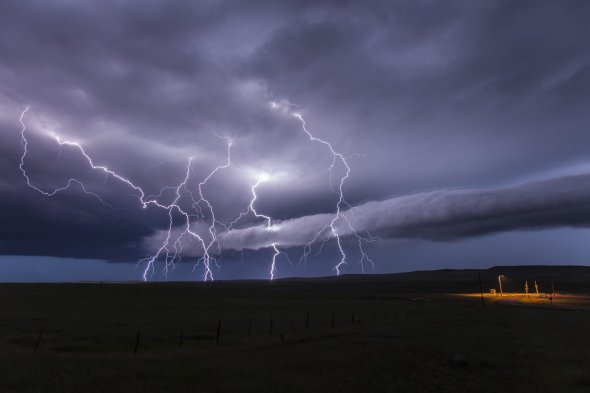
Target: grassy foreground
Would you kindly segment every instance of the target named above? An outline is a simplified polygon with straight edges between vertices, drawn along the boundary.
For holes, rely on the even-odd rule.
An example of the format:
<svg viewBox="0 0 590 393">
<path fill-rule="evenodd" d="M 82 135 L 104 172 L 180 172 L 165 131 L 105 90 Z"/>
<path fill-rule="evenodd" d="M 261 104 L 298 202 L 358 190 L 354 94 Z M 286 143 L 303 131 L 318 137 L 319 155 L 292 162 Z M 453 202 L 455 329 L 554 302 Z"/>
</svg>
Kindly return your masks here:
<svg viewBox="0 0 590 393">
<path fill-rule="evenodd" d="M 0 392 L 446 392 L 590 392 L 590 299 L 590 268 L 522 267 L 484 270 L 423 272 L 380 276 L 352 276 L 328 279 L 236 282 L 143 284 L 0 284 Z M 481 274 L 484 290 L 494 287 L 498 273 L 506 275 L 506 292 L 520 292 L 522 279 L 537 280 L 545 289 L 553 279 L 562 298 L 527 300 L 521 297 L 518 301 L 486 295 L 486 307 L 482 308 L 477 275 Z"/>
</svg>

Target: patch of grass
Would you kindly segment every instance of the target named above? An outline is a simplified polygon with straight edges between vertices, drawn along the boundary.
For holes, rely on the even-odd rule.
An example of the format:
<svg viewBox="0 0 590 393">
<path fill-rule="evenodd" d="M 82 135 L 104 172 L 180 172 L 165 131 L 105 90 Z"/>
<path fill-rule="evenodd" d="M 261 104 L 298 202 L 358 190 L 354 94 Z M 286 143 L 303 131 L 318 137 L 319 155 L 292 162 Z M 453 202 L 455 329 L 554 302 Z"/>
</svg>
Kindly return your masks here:
<svg viewBox="0 0 590 393">
<path fill-rule="evenodd" d="M 178 283 L 162 284 L 124 284 L 0 285 L 0 392 L 258 392 L 541 392 L 581 392 L 590 390 L 590 345 L 588 305 L 581 300 L 580 309 L 538 308 L 494 301 L 482 308 L 478 298 L 452 296 L 444 293 L 477 291 L 477 281 L 437 279 L 432 272 L 428 280 L 389 281 L 380 276 L 327 280 L 199 284 Z M 32 352 L 42 327 L 43 336 L 38 352 Z M 140 336 L 137 355 L 133 351 L 138 329 Z M 216 344 L 217 323 L 221 322 L 220 343 Z"/>
</svg>

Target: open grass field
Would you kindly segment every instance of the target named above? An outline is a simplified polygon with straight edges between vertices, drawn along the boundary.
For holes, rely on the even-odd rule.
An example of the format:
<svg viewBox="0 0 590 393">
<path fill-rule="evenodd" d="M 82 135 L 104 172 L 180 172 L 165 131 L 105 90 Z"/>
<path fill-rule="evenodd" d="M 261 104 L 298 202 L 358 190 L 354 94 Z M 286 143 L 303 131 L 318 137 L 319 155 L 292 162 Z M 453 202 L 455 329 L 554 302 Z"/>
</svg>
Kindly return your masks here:
<svg viewBox="0 0 590 393">
<path fill-rule="evenodd" d="M 0 284 L 0 392 L 444 392 L 590 392 L 590 267 L 508 267 L 483 270 L 421 272 L 379 276 L 348 276 L 335 278 L 198 283 L 114 284 Z M 557 294 L 550 299 L 534 295 L 533 279 L 538 282 L 543 292 L 549 292 L 552 280 Z M 503 297 L 489 295 L 489 288 L 497 288 L 497 275 L 505 274 Z M 477 274 L 481 274 L 486 306 L 482 307 Z M 521 296 L 526 278 L 533 291 L 530 297 Z"/>
</svg>

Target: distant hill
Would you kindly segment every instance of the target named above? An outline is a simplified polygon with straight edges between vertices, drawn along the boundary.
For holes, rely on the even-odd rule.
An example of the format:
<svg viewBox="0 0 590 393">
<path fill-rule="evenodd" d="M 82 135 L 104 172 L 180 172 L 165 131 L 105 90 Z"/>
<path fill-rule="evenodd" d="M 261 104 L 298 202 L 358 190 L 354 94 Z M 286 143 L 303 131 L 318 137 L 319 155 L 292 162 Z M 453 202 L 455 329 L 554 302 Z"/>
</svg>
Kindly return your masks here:
<svg viewBox="0 0 590 393">
<path fill-rule="evenodd" d="M 295 278 L 279 280 L 286 283 L 290 281 L 297 282 L 305 281 L 311 285 L 316 284 L 340 286 L 339 283 L 351 289 L 359 285 L 366 286 L 369 282 L 373 285 L 395 291 L 399 291 L 468 292 L 479 291 L 478 275 L 481 279 L 484 292 L 497 287 L 497 277 L 504 274 L 503 284 L 505 291 L 521 291 L 524 286 L 524 282 L 528 279 L 531 289 L 535 279 L 544 291 L 549 291 L 552 281 L 557 291 L 584 292 L 590 292 L 590 266 L 542 265 L 522 265 L 520 266 L 497 266 L 487 269 L 447 269 L 386 274 L 365 274 L 345 275 L 334 277 L 308 278 Z"/>
<path fill-rule="evenodd" d="M 449 280 L 453 281 L 460 280 L 471 280 L 479 274 L 483 278 L 496 277 L 501 274 L 514 279 L 543 280 L 547 279 L 552 280 L 563 279 L 579 281 L 590 281 L 590 266 L 560 265 L 518 265 L 516 266 L 496 266 L 486 269 L 453 269 L 423 270 L 399 273 L 379 274 L 347 274 L 339 276 L 331 276 L 315 278 L 290 278 L 282 279 L 282 281 L 297 280 L 313 280 L 322 281 L 326 280 L 353 281 L 361 280 L 380 281 L 384 280 L 388 281 L 427 280 Z"/>
</svg>

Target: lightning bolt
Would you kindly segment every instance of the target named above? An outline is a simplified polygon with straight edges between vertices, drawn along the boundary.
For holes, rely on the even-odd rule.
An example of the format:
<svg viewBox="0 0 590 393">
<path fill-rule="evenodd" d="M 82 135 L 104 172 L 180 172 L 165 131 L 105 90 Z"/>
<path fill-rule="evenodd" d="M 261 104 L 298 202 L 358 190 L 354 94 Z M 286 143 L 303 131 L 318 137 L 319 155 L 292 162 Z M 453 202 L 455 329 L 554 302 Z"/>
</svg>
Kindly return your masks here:
<svg viewBox="0 0 590 393">
<path fill-rule="evenodd" d="M 212 275 L 209 268 L 209 263 L 211 260 L 216 264 L 216 259 L 210 257 L 209 251 L 216 243 L 218 247 L 218 253 L 221 254 L 221 250 L 217 241 L 217 233 L 216 224 L 222 225 L 226 230 L 228 226 L 217 220 L 212 203 L 207 199 L 205 197 L 203 193 L 203 188 L 212 177 L 219 171 L 229 168 L 231 164 L 231 152 L 232 142 L 229 138 L 223 137 L 222 138 L 227 140 L 227 144 L 226 163 L 215 167 L 203 181 L 199 182 L 198 187 L 199 199 L 193 203 L 193 207 L 197 207 L 202 215 L 202 211 L 199 205 L 201 202 L 204 203 L 209 211 L 211 219 L 211 223 L 208 228 L 209 233 L 211 237 L 210 240 L 205 249 L 205 254 L 206 258 L 202 260 L 210 274 L 210 278 L 213 279 Z"/>
<path fill-rule="evenodd" d="M 203 255 L 197 260 L 195 268 L 202 263 L 204 267 L 203 281 L 214 280 L 211 264 L 217 262 L 210 250 L 217 244 L 217 225 L 223 225 L 216 217 L 212 203 L 205 197 L 203 188 L 214 175 L 221 170 L 228 168 L 231 164 L 231 142 L 227 137 L 227 154 L 225 163 L 214 168 L 197 186 L 198 200 L 189 189 L 187 185 L 191 177 L 192 157 L 188 158 L 185 175 L 181 183 L 174 187 L 164 187 L 157 196 L 149 195 L 148 197 L 142 188 L 104 165 L 97 165 L 81 145 L 75 142 L 61 140 L 60 136 L 52 135 L 59 147 L 60 155 L 63 147 L 71 147 L 77 149 L 91 169 L 101 172 L 105 175 L 105 181 L 110 177 L 125 184 L 134 191 L 139 202 L 144 209 L 151 205 L 168 212 L 169 224 L 166 237 L 156 252 L 152 255 L 139 261 L 138 264 L 145 263 L 146 266 L 142 276 L 143 280 L 147 282 L 150 271 L 153 276 L 154 264 L 160 257 L 164 257 L 165 264 L 164 271 L 166 277 L 170 267 L 174 267 L 181 257 L 182 251 L 182 239 L 187 236 L 194 238 L 203 251 Z M 115 209 L 112 205 L 103 200 L 98 194 L 88 191 L 83 182 L 75 178 L 70 178 L 65 185 L 49 191 L 43 190 L 33 184 L 25 168 L 25 163 L 28 153 L 28 141 L 25 134 L 26 130 L 24 118 L 30 107 L 26 107 L 18 119 L 22 126 L 21 133 L 21 142 L 23 149 L 19 167 L 29 187 L 42 194 L 49 197 L 69 189 L 77 183 L 85 193 L 93 196 L 106 206 Z M 190 219 L 198 216 L 182 207 L 180 202 L 183 195 L 189 195 L 192 201 L 192 208 L 197 209 L 204 220 L 204 216 L 200 205 L 204 204 L 211 217 L 211 222 L 207 228 L 211 239 L 207 240 L 196 232 L 198 221 L 194 223 Z M 178 214 L 184 219 L 183 231 L 173 240 L 174 218 L 174 213 Z M 160 203 L 157 198 L 161 196 L 165 189 L 175 189 L 175 199 L 168 204 Z"/>
<path fill-rule="evenodd" d="M 252 213 L 254 217 L 264 219 L 265 223 L 265 230 L 269 231 L 273 230 L 273 221 L 271 217 L 260 213 L 255 209 L 254 205 L 258 197 L 256 191 L 260 184 L 270 179 L 267 174 L 259 176 L 258 181 L 251 186 L 251 193 L 252 197 L 246 211 L 240 213 L 237 219 L 232 222 L 228 225 L 228 230 L 231 230 L 242 218 L 250 213 Z M 274 280 L 277 269 L 276 267 L 277 259 L 280 255 L 284 255 L 290 264 L 291 262 L 287 253 L 279 250 L 277 243 L 272 243 L 271 246 L 273 248 L 274 252 L 272 259 L 269 275 L 271 281 Z"/>
<path fill-rule="evenodd" d="M 63 147 L 75 148 L 85 160 L 91 169 L 104 174 L 106 181 L 111 178 L 128 186 L 133 192 L 144 210 L 149 206 L 161 209 L 167 212 L 169 222 L 165 238 L 155 253 L 137 262 L 145 265 L 142 277 L 145 282 L 155 273 L 155 262 L 163 258 L 165 276 L 181 260 L 183 252 L 183 240 L 188 237 L 195 241 L 202 251 L 202 255 L 198 258 L 193 271 L 200 265 L 204 265 L 203 281 L 214 280 L 212 265 L 218 266 L 216 256 L 222 254 L 216 234 L 219 227 L 229 232 L 245 216 L 250 213 L 256 218 L 264 220 L 266 231 L 279 230 L 270 216 L 258 212 L 255 207 L 257 199 L 257 188 L 265 181 L 270 180 L 268 175 L 262 176 L 251 187 L 251 198 L 246 211 L 242 212 L 232 223 L 226 225 L 216 218 L 214 206 L 205 196 L 204 187 L 218 172 L 230 167 L 232 141 L 225 137 L 219 137 L 227 141 L 226 162 L 217 166 L 192 190 L 188 184 L 192 177 L 192 156 L 188 160 L 184 177 L 178 185 L 163 187 L 158 194 L 147 195 L 144 190 L 129 179 L 103 165 L 96 164 L 80 143 L 64 140 L 52 133 L 52 136 L 59 147 L 58 159 L 60 159 Z M 285 101 L 281 103 L 271 102 L 272 107 L 288 113 L 299 121 L 302 129 L 311 142 L 317 143 L 326 147 L 332 158 L 328 171 L 330 176 L 329 184 L 331 189 L 337 196 L 334 215 L 328 224 L 315 234 L 311 241 L 305 244 L 301 260 L 305 263 L 311 252 L 313 245 L 322 240 L 317 253 L 319 254 L 328 240 L 334 237 L 340 256 L 338 263 L 333 268 L 339 276 L 342 267 L 347 264 L 347 257 L 338 228 L 346 224 L 357 244 L 361 255 L 360 262 L 361 268 L 364 273 L 366 263 L 374 264 L 363 248 L 363 243 L 377 240 L 369 234 L 365 237 L 356 232 L 344 209 L 348 209 L 350 215 L 354 214 L 354 209 L 346 200 L 344 196 L 345 185 L 352 171 L 347 157 L 334 149 L 331 143 L 312 134 L 308 129 L 302 114 L 291 110 L 294 105 Z M 24 118 L 29 106 L 20 114 L 22 154 L 19 167 L 29 187 L 49 198 L 78 184 L 84 193 L 92 196 L 111 209 L 117 209 L 99 195 L 88 190 L 82 181 L 76 178 L 70 178 L 64 185 L 48 191 L 33 184 L 25 168 L 25 164 L 28 154 L 28 143 Z M 270 268 L 270 279 L 274 280 L 277 270 L 277 258 L 283 254 L 291 264 L 288 254 L 280 250 L 278 242 L 270 244 L 274 251 Z M 337 190 L 333 188 L 334 168 L 340 163 L 346 171 L 339 177 Z M 174 200 L 169 203 L 160 202 L 163 192 L 169 190 L 174 190 Z M 183 222 L 179 236 L 174 233 L 175 216 L 180 216 Z M 198 234 L 198 223 L 209 220 L 206 231 L 207 235 Z M 190 198 L 190 209 L 183 208 L 183 198 Z"/>
<path fill-rule="evenodd" d="M 338 231 L 338 223 L 343 222 L 347 226 L 357 242 L 359 251 L 361 255 L 360 262 L 362 271 L 365 272 L 365 263 L 369 263 L 374 269 L 374 263 L 364 250 L 363 245 L 365 241 L 371 242 L 376 240 L 369 234 L 368 238 L 362 236 L 355 230 L 347 216 L 343 213 L 343 209 L 348 208 L 351 214 L 354 214 L 354 208 L 345 200 L 344 193 L 345 184 L 349 177 L 351 172 L 351 168 L 347 160 L 349 158 L 334 149 L 331 143 L 315 136 L 308 130 L 306 122 L 303 116 L 300 112 L 292 111 L 291 107 L 297 107 L 297 105 L 285 101 L 279 102 L 271 101 L 270 104 L 273 109 L 279 109 L 289 114 L 297 119 L 300 123 L 302 129 L 311 142 L 319 143 L 327 148 L 331 155 L 332 159 L 331 163 L 328 169 L 330 179 L 329 183 L 332 190 L 338 197 L 335 208 L 336 212 L 330 222 L 314 235 L 311 241 L 305 244 L 303 252 L 300 261 L 306 263 L 312 249 L 312 246 L 328 232 L 336 241 L 341 260 L 333 267 L 337 275 L 340 275 L 342 267 L 347 264 L 347 256 L 343 246 L 341 237 Z M 338 182 L 338 189 L 334 191 L 333 184 L 333 171 L 338 162 L 345 168 L 345 172 L 340 178 Z M 330 237 L 325 237 L 320 247 L 319 253 Z"/>
</svg>

